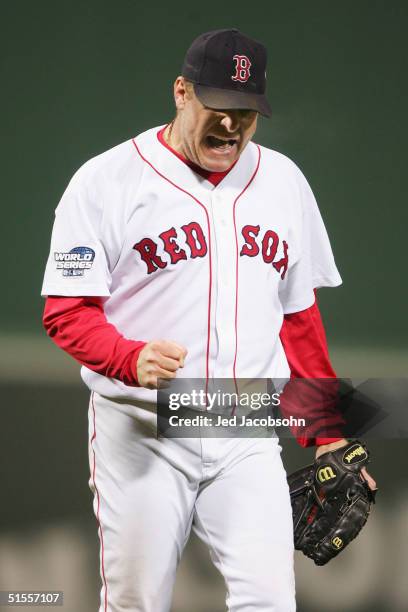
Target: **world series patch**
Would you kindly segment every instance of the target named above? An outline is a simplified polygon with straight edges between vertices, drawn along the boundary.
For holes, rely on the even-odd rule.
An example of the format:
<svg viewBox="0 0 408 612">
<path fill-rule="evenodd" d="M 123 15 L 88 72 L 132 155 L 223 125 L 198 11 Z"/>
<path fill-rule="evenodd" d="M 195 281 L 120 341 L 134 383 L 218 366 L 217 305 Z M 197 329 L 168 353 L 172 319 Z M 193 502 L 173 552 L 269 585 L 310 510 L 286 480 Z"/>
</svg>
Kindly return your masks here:
<svg viewBox="0 0 408 612">
<path fill-rule="evenodd" d="M 62 270 L 62 275 L 65 277 L 79 277 L 84 276 L 85 271 L 91 269 L 95 258 L 95 251 L 89 247 L 79 246 L 80 247 L 75 247 L 68 252 L 54 252 L 54 258 L 57 263 L 56 268 L 58 270 Z"/>
</svg>

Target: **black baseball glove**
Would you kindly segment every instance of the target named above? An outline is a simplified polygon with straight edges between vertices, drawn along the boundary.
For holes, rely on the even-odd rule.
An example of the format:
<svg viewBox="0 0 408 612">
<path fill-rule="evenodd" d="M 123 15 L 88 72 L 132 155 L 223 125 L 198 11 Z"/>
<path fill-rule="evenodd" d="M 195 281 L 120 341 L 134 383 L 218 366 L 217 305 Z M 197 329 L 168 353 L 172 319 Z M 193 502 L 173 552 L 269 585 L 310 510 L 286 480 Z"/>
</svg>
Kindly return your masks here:
<svg viewBox="0 0 408 612">
<path fill-rule="evenodd" d="M 365 524 L 375 499 L 375 492 L 371 491 L 360 471 L 369 461 L 369 452 L 364 444 L 355 441 L 339 449 L 325 453 L 315 460 L 314 464 L 309 465 L 291 474 L 288 478 L 293 515 L 295 548 L 314 560 L 317 565 L 324 565 L 343 550 L 359 533 Z"/>
</svg>

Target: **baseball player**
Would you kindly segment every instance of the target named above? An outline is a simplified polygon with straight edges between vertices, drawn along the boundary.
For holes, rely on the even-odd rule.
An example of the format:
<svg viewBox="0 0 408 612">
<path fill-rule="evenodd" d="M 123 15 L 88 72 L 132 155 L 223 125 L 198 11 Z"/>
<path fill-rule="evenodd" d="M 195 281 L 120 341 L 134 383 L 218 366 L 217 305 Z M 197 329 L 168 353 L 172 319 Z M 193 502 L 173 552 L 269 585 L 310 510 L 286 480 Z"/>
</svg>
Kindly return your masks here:
<svg viewBox="0 0 408 612">
<path fill-rule="evenodd" d="M 212 560 L 226 581 L 228 611 L 289 612 L 296 610 L 293 559 L 293 529 L 287 481 L 281 459 L 278 438 L 158 438 L 156 434 L 157 379 L 192 378 L 242 378 L 333 377 L 314 289 L 341 284 L 322 219 L 308 182 L 294 163 L 284 156 L 252 142 L 259 114 L 269 117 L 271 110 L 265 95 L 266 47 L 234 29 L 208 32 L 195 39 L 185 57 L 182 72 L 174 84 L 176 116 L 169 124 L 155 127 L 86 162 L 73 177 L 58 205 L 42 292 L 47 297 L 43 322 L 50 338 L 82 364 L 82 377 L 91 391 L 89 422 L 90 481 L 100 538 L 101 599 L 99 612 L 169 612 L 177 566 L 192 527 L 208 547 Z M 345 444 L 332 421 L 333 436 L 298 441 L 318 445 L 318 454 Z M 376 484 L 365 471 L 372 487 Z"/>
</svg>

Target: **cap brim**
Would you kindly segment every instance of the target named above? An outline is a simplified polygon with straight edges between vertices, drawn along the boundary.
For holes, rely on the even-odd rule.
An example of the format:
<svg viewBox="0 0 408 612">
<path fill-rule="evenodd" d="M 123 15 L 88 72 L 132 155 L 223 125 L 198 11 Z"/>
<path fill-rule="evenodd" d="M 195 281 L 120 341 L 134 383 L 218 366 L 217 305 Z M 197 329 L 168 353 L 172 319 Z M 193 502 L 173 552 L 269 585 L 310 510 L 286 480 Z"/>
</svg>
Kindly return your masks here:
<svg viewBox="0 0 408 612">
<path fill-rule="evenodd" d="M 256 94 L 245 92 L 229 90 L 201 85 L 194 82 L 194 90 L 197 96 L 204 106 L 218 110 L 232 109 L 247 110 L 251 110 L 256 111 L 266 117 L 270 117 L 272 113 L 270 106 L 264 94 Z"/>
</svg>

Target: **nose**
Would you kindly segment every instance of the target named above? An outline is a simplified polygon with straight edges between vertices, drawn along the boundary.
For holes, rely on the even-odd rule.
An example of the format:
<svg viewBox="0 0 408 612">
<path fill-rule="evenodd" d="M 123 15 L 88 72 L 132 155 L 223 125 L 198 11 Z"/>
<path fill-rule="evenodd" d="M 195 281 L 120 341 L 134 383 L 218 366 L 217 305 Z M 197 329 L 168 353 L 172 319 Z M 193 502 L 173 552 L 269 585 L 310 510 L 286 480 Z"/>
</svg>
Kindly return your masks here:
<svg viewBox="0 0 408 612">
<path fill-rule="evenodd" d="M 240 121 L 239 120 L 239 113 L 237 112 L 227 112 L 221 120 L 221 124 L 227 132 L 231 132 L 232 133 L 236 132 L 239 126 Z"/>
</svg>

